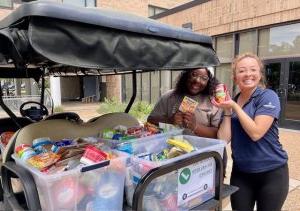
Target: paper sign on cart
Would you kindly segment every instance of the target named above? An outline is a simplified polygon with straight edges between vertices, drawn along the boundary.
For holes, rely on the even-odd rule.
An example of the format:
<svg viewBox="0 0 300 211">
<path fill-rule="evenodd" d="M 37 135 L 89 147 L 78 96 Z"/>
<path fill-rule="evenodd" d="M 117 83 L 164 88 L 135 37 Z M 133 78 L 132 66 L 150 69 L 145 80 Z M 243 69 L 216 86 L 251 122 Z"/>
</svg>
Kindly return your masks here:
<svg viewBox="0 0 300 211">
<path fill-rule="evenodd" d="M 215 163 L 213 157 L 205 160 L 201 161 L 178 170 L 178 205 L 180 206 L 186 203 L 191 201 L 193 199 L 197 198 L 197 205 L 198 205 L 214 197 L 215 191 L 214 182 L 215 178 Z"/>
</svg>

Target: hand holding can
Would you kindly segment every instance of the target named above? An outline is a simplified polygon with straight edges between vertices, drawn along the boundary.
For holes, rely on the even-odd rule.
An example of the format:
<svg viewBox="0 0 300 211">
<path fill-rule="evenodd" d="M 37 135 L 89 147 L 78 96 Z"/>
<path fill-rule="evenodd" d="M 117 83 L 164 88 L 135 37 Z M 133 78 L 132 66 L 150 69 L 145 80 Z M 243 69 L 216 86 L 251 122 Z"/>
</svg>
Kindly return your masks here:
<svg viewBox="0 0 300 211">
<path fill-rule="evenodd" d="M 226 95 L 227 89 L 225 84 L 218 84 L 215 89 L 215 100 L 217 103 L 221 103 L 225 101 L 226 101 Z"/>
</svg>

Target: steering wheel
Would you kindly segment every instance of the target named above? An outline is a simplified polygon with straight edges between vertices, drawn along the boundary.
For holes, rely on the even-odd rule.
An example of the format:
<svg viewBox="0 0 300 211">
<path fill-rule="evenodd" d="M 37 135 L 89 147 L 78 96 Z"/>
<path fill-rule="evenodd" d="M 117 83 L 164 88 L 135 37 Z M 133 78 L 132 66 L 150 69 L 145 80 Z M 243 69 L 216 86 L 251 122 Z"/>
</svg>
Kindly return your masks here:
<svg viewBox="0 0 300 211">
<path fill-rule="evenodd" d="M 64 119 L 74 122 L 82 122 L 82 120 L 78 114 L 73 112 L 63 112 L 61 113 L 55 113 L 46 117 L 44 120 L 60 119 Z"/>
<path fill-rule="evenodd" d="M 29 102 L 24 102 L 20 107 L 20 113 L 23 117 L 27 117 L 35 121 L 39 121 L 43 119 L 44 116 L 48 116 L 49 114 L 49 112 L 46 106 L 38 102 L 34 101 L 27 101 Z M 41 107 L 39 108 L 36 106 L 31 106 L 30 108 L 24 109 L 25 106 L 29 104 L 35 104 Z"/>
</svg>

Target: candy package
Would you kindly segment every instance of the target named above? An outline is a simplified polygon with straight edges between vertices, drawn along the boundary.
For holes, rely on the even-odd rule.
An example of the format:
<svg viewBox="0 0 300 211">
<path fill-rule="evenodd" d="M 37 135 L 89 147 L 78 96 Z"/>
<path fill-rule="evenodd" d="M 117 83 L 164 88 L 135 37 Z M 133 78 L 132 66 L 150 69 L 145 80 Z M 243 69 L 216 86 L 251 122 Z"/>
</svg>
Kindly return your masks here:
<svg viewBox="0 0 300 211">
<path fill-rule="evenodd" d="M 184 112 L 182 113 L 189 112 L 193 113 L 195 110 L 198 104 L 199 103 L 194 100 L 186 96 L 183 99 L 179 108 L 179 111 Z"/>
</svg>

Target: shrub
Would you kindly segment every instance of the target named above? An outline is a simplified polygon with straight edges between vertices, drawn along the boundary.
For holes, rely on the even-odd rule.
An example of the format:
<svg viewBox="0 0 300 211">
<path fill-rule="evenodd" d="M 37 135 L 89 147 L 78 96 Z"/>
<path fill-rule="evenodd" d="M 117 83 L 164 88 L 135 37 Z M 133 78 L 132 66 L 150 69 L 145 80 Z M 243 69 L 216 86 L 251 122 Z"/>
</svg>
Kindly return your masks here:
<svg viewBox="0 0 300 211">
<path fill-rule="evenodd" d="M 144 101 L 136 101 L 132 106 L 129 112 L 130 114 L 139 120 L 139 121 L 144 122 L 146 121 L 148 115 L 149 115 L 153 108 L 153 105 L 148 103 Z M 120 112 L 124 112 L 128 104 L 129 103 L 122 103 L 117 100 L 118 99 L 108 99 L 106 98 L 103 104 L 102 102 L 97 110 L 98 113 L 102 114 L 107 113 Z"/>
<path fill-rule="evenodd" d="M 116 99 L 111 99 L 105 98 L 105 101 L 102 103 L 100 103 L 100 107 L 97 110 L 97 112 L 101 114 L 117 112 L 123 112 L 125 109 L 127 107 Z"/>
<path fill-rule="evenodd" d="M 64 108 L 61 106 L 58 106 L 54 107 L 54 113 L 64 112 Z"/>
<path fill-rule="evenodd" d="M 134 103 L 130 111 L 128 112 L 142 122 L 145 122 L 148 116 L 152 110 L 153 109 L 153 105 L 148 103 L 144 101 L 139 101 L 135 103 Z"/>
</svg>

